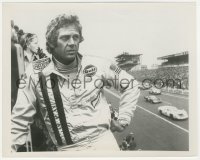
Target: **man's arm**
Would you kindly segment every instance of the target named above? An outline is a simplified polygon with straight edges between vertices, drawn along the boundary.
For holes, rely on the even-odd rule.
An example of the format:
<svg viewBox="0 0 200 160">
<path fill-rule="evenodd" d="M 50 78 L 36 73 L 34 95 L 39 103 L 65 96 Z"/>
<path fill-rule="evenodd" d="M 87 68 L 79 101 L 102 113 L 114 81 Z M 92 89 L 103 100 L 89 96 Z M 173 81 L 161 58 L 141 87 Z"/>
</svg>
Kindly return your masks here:
<svg viewBox="0 0 200 160">
<path fill-rule="evenodd" d="M 135 78 L 126 72 L 120 69 L 117 65 L 113 63 L 109 63 L 108 69 L 106 73 L 106 78 L 107 80 L 108 78 L 110 83 L 116 90 L 120 91 L 120 101 L 119 112 L 118 121 L 116 121 L 112 120 L 111 125 L 111 129 L 112 131 L 112 126 L 118 126 L 113 128 L 113 131 L 123 131 L 125 127 L 129 125 L 134 114 L 134 112 L 136 108 L 136 104 L 138 100 L 140 94 L 140 90 L 138 87 L 138 82 L 134 79 Z M 111 81 L 110 80 L 111 78 L 113 80 Z"/>
<path fill-rule="evenodd" d="M 27 139 L 28 133 L 28 128 L 31 123 L 33 123 L 33 116 L 34 116 L 36 112 L 35 103 L 36 103 L 35 88 L 32 79 L 30 78 L 28 82 L 28 85 L 27 83 L 23 89 L 23 85 L 20 85 L 21 89 L 19 87 L 18 91 L 18 95 L 16 103 L 12 110 L 11 125 L 12 143 L 12 151 L 17 151 L 19 147 L 25 144 Z"/>
</svg>

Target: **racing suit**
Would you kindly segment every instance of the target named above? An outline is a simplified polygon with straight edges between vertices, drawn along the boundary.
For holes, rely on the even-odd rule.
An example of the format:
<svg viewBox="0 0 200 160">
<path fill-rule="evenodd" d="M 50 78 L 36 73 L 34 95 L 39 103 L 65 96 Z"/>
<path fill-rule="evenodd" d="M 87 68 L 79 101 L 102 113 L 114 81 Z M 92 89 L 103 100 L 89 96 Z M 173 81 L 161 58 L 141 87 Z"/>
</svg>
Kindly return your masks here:
<svg viewBox="0 0 200 160">
<path fill-rule="evenodd" d="M 56 70 L 55 65 L 52 60 L 41 72 L 36 70 L 30 77 L 26 86 L 19 92 L 17 101 L 12 112 L 12 122 L 11 126 L 12 140 L 12 150 L 16 151 L 18 147 L 26 142 L 28 131 L 28 126 L 34 122 L 34 116 L 38 110 L 37 111 L 36 99 L 40 105 L 39 110 L 42 116 L 50 136 L 53 142 L 60 151 L 66 150 L 70 150 L 70 148 L 75 148 L 77 150 L 89 148 L 96 145 L 97 146 L 92 148 L 95 150 L 119 150 L 115 139 L 110 129 L 111 115 L 109 106 L 104 95 L 104 88 L 107 82 L 122 92 L 120 100 L 119 113 L 118 119 L 121 125 L 129 125 L 133 115 L 140 92 L 138 88 L 138 83 L 133 77 L 109 61 L 102 58 L 91 56 L 83 56 L 78 53 L 78 71 L 74 74 L 64 75 Z M 129 81 L 128 86 L 125 82 Z"/>
</svg>

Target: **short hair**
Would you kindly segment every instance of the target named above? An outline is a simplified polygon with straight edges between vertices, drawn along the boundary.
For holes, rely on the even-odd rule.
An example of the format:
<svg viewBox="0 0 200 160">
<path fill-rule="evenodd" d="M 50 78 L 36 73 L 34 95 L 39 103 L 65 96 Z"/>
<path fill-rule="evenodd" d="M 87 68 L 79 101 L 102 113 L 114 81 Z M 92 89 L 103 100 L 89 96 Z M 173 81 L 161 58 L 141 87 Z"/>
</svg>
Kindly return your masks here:
<svg viewBox="0 0 200 160">
<path fill-rule="evenodd" d="M 46 48 L 49 53 L 53 53 L 54 48 L 55 48 L 57 43 L 58 33 L 57 31 L 61 28 L 66 27 L 72 25 L 73 25 L 78 29 L 80 36 L 80 42 L 82 42 L 84 40 L 82 34 L 82 27 L 79 21 L 79 20 L 78 16 L 74 15 L 70 15 L 62 14 L 63 15 L 59 15 L 54 19 L 53 19 L 47 27 L 46 38 Z"/>
<path fill-rule="evenodd" d="M 35 34 L 29 33 L 25 33 L 27 34 L 22 35 L 20 39 L 20 42 L 19 42 L 23 49 L 24 50 L 28 49 L 27 48 L 27 45 L 35 38 L 37 38 L 37 35 Z"/>
</svg>

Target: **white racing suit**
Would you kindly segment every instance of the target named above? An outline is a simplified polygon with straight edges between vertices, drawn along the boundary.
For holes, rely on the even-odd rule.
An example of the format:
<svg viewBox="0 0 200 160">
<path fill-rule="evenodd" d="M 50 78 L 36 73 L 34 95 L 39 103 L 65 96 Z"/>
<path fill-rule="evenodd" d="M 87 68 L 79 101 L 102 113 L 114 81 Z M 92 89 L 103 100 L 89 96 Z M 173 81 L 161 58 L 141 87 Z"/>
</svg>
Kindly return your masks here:
<svg viewBox="0 0 200 160">
<path fill-rule="evenodd" d="M 120 100 L 119 113 L 118 121 L 123 125 L 129 124 L 133 115 L 140 92 L 138 88 L 138 83 L 133 77 L 125 72 L 109 61 L 101 58 L 90 56 L 82 56 L 78 54 L 78 72 L 74 74 L 64 75 L 57 71 L 52 60 L 41 73 L 36 71 L 31 75 L 24 88 L 19 90 L 17 101 L 12 111 L 12 123 L 11 127 L 12 139 L 12 150 L 16 151 L 19 146 L 25 144 L 28 133 L 28 126 L 34 122 L 34 116 L 38 110 L 36 108 L 36 99 L 39 103 L 39 109 L 53 143 L 57 146 L 58 150 L 62 151 L 66 150 L 84 150 L 88 149 L 97 150 L 119 150 L 117 143 L 110 129 L 111 115 L 109 105 L 105 98 L 103 88 L 108 84 L 118 89 L 122 92 Z"/>
</svg>

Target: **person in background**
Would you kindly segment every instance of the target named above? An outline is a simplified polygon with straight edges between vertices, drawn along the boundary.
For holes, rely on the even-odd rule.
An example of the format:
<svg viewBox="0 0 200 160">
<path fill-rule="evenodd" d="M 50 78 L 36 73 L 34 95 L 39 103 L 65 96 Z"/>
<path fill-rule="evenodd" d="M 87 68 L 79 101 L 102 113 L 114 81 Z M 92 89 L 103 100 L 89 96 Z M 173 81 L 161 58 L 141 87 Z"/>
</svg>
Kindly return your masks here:
<svg viewBox="0 0 200 160">
<path fill-rule="evenodd" d="M 19 42 L 21 46 L 23 49 L 23 56 L 24 54 L 23 63 L 20 65 L 24 65 L 25 71 L 25 72 L 22 78 L 24 80 L 28 80 L 30 76 L 34 71 L 34 63 L 37 63 L 41 58 L 45 58 L 47 57 L 46 54 L 44 54 L 42 49 L 39 48 L 38 39 L 36 34 L 30 33 L 23 33 L 23 30 L 19 30 L 18 34 Z M 45 130 L 43 130 L 43 127 L 40 119 L 38 114 L 37 113 L 34 117 L 34 123 L 30 126 L 31 130 L 31 132 L 29 135 L 29 141 L 31 141 L 31 148 L 36 151 L 45 150 L 46 145 L 45 144 L 48 138 L 45 134 Z M 20 94 L 24 91 L 21 89 L 17 90 L 19 91 L 18 94 Z M 38 64 L 38 65 L 42 65 L 43 62 L 41 60 Z M 23 152 L 25 148 L 21 149 Z M 30 137 L 31 135 L 31 139 Z"/>
<path fill-rule="evenodd" d="M 40 58 L 39 57 L 37 54 L 37 52 L 38 48 L 39 48 L 37 35 L 30 33 L 26 33 L 21 37 L 20 42 L 20 44 L 22 47 L 24 51 L 24 57 L 25 69 L 27 69 L 30 64 L 34 61 Z"/>
</svg>

